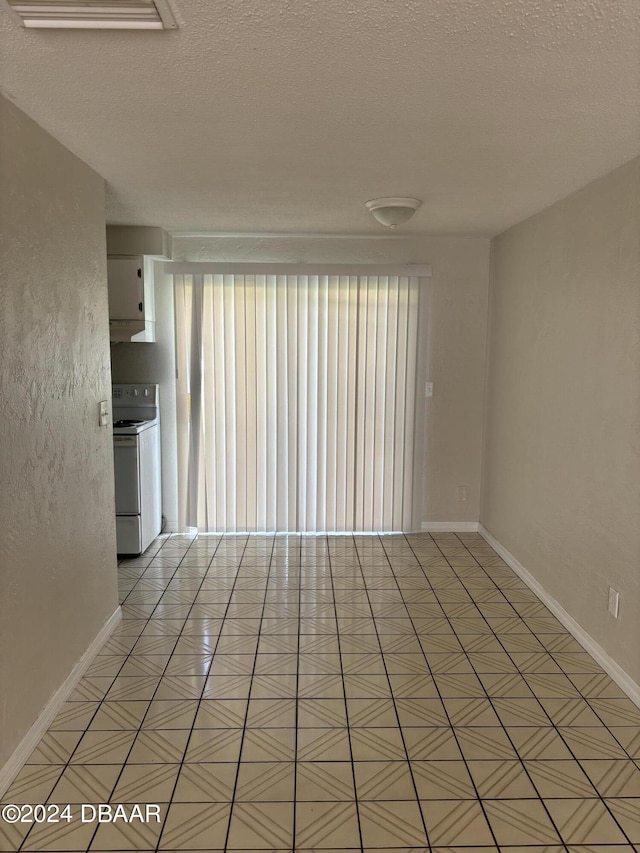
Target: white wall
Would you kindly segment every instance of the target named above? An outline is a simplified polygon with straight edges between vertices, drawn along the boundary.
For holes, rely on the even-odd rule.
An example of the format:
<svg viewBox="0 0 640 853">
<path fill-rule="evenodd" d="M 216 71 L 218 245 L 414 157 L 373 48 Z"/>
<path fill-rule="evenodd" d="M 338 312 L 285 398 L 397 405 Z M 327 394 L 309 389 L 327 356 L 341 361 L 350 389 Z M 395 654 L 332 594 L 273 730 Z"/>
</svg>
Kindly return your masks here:
<svg viewBox="0 0 640 853">
<path fill-rule="evenodd" d="M 432 277 L 428 284 L 421 336 L 422 375 L 434 382 L 434 397 L 427 403 L 421 396 L 417 422 L 425 427 L 424 456 L 418 463 L 423 482 L 423 503 L 416 513 L 417 522 L 477 522 L 479 514 L 489 255 L 489 240 L 473 238 L 274 238 L 242 237 L 173 237 L 174 261 L 378 263 L 424 263 L 432 265 Z M 161 382 L 162 406 L 163 474 L 175 482 L 175 409 L 171 409 L 170 393 L 175 393 L 175 367 L 170 307 L 166 300 L 171 288 L 168 281 L 159 281 L 156 290 L 157 344 L 119 344 L 112 348 L 113 381 Z M 163 501 L 165 516 L 174 521 L 175 497 L 165 487 Z M 457 501 L 457 486 L 467 487 L 467 502 Z"/>
<path fill-rule="evenodd" d="M 2 482 L 0 512 L 0 769 L 4 765 L 36 718 L 117 607 L 116 554 L 111 428 L 98 426 L 98 402 L 110 398 L 103 180 L 4 98 L 0 97 L 0 230 L 4 244 L 0 256 L 0 467 Z"/>
<path fill-rule="evenodd" d="M 640 157 L 499 236 L 492 244 L 489 371 L 481 522 L 636 682 L 640 680 Z M 616 621 L 606 612 L 609 585 L 621 593 L 620 618 Z"/>
</svg>

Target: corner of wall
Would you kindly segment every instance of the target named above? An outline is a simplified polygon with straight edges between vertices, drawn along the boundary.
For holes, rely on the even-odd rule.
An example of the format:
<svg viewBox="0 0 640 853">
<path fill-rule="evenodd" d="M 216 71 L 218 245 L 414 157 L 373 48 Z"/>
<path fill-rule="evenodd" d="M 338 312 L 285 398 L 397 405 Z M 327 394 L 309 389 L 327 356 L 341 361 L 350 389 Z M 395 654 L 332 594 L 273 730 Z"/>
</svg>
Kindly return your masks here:
<svg viewBox="0 0 640 853">
<path fill-rule="evenodd" d="M 493 277 L 494 237 L 490 241 L 487 271 L 487 314 L 485 344 L 485 360 L 482 421 L 482 436 L 481 440 L 482 446 L 480 470 L 479 524 L 483 522 L 485 502 L 485 473 L 487 462 L 488 431 L 491 381 L 491 342 Z"/>
</svg>

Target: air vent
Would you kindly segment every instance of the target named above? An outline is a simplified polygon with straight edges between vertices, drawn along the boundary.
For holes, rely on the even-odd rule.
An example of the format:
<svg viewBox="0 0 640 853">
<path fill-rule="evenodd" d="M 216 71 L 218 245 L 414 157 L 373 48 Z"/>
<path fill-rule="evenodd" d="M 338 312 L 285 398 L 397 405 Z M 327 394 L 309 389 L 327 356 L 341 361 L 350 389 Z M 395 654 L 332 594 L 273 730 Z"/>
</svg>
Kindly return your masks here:
<svg viewBox="0 0 640 853">
<path fill-rule="evenodd" d="M 38 28 L 124 29 L 177 29 L 177 24 L 166 0 L 65 0 L 0 0 L 2 4 L 21 20 L 25 27 Z"/>
</svg>

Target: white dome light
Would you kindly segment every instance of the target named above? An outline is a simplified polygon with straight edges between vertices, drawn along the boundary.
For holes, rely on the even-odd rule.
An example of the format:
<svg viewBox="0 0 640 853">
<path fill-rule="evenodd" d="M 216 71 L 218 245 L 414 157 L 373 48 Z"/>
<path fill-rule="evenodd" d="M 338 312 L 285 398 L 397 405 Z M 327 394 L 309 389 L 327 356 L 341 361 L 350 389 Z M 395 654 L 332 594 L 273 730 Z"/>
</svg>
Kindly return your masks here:
<svg viewBox="0 0 640 853">
<path fill-rule="evenodd" d="M 413 198 L 395 197 L 374 199 L 366 202 L 365 206 L 377 221 L 386 226 L 392 228 L 409 220 L 418 208 L 422 205 L 422 201 Z"/>
</svg>

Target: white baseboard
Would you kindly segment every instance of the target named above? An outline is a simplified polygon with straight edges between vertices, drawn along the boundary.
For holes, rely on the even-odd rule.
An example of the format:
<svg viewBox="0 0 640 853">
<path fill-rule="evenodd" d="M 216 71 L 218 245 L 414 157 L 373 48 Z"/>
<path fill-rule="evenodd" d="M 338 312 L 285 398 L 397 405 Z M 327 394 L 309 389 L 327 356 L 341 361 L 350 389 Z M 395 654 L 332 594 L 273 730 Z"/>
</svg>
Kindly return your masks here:
<svg viewBox="0 0 640 853">
<path fill-rule="evenodd" d="M 59 712 L 62 706 L 73 691 L 103 645 L 122 618 L 122 612 L 119 605 L 114 612 L 107 620 L 88 648 L 77 662 L 61 686 L 56 691 L 3 767 L 0 770 L 0 798 L 4 794 L 23 765 Z"/>
<path fill-rule="evenodd" d="M 478 522 L 446 522 L 426 521 L 421 524 L 422 531 L 427 532 L 438 532 L 465 533 L 478 532 L 479 527 Z"/>
<path fill-rule="evenodd" d="M 511 553 L 480 523 L 477 530 L 487 542 L 496 552 L 547 607 L 572 635 L 599 664 L 610 677 L 633 702 L 640 707 L 640 686 L 628 674 L 582 627 Z"/>
</svg>

